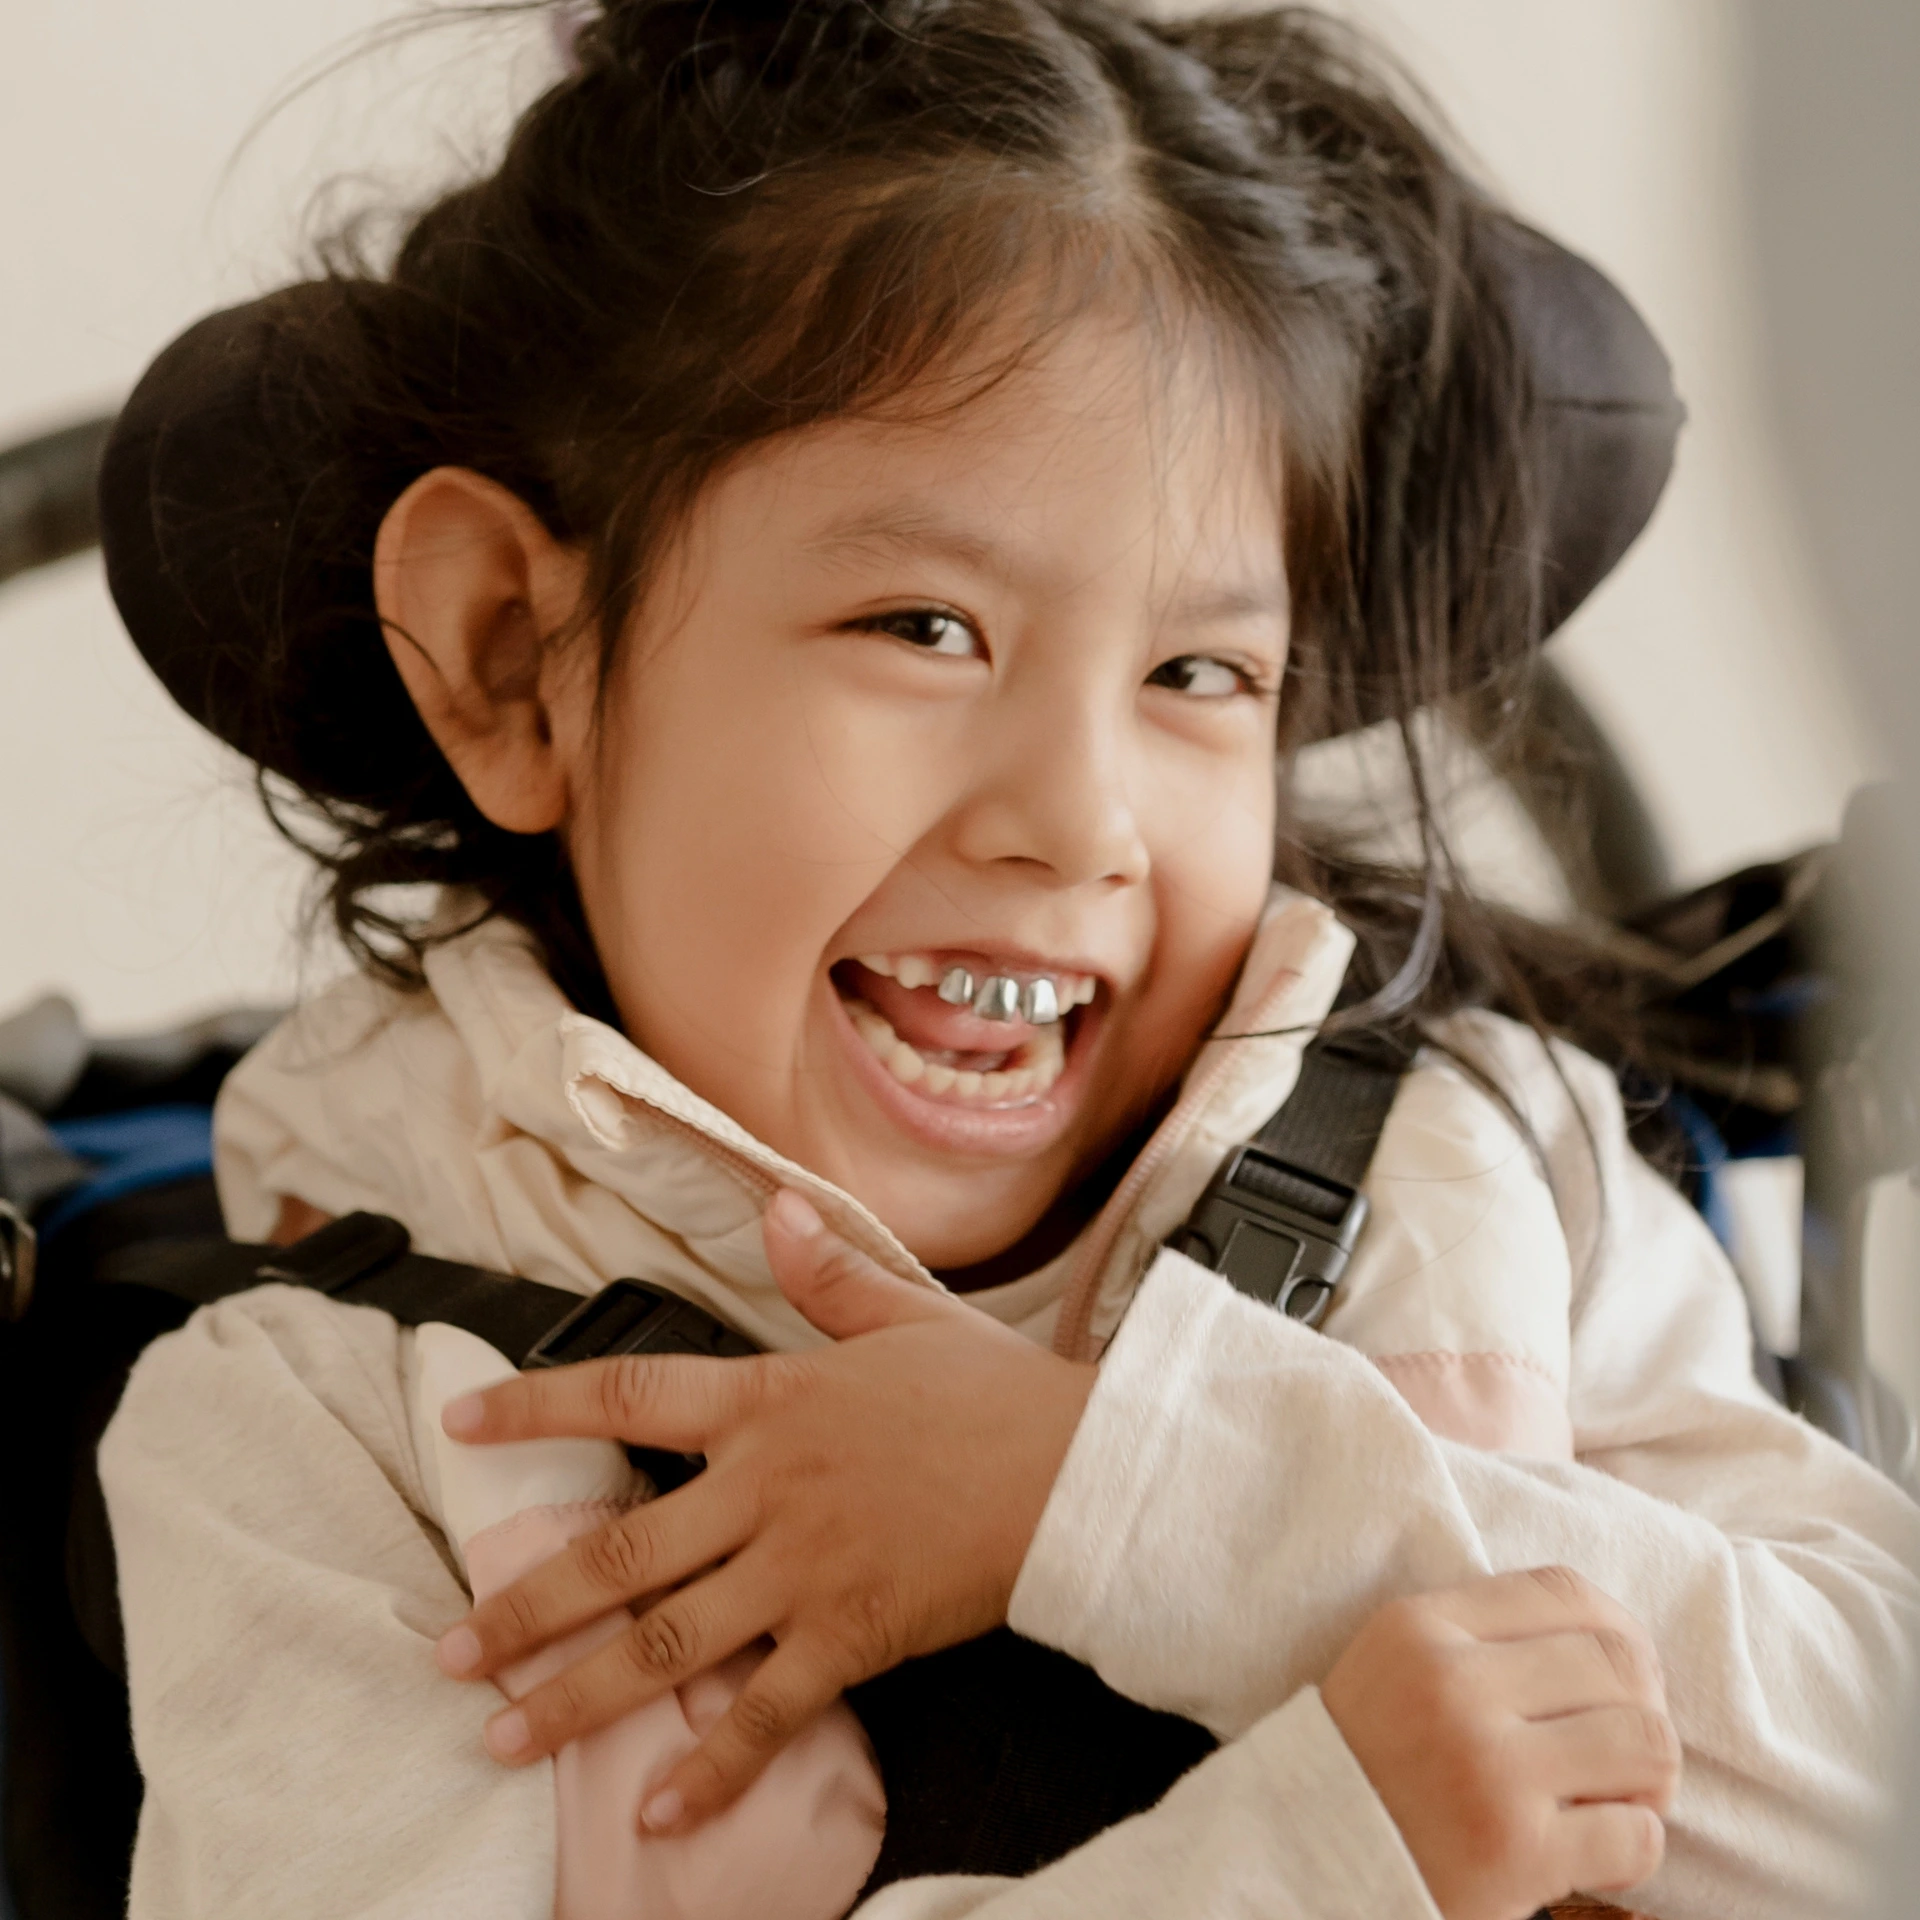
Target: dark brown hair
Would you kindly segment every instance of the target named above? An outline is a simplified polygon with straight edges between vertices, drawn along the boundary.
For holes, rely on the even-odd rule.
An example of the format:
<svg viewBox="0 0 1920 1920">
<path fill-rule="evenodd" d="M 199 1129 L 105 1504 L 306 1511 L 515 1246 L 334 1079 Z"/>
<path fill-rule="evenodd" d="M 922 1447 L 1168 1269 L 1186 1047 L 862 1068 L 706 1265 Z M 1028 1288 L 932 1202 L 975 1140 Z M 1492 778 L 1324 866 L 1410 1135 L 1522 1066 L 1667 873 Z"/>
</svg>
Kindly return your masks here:
<svg viewBox="0 0 1920 1920">
<path fill-rule="evenodd" d="M 1294 618 L 1278 752 L 1379 719 L 1401 723 L 1422 829 L 1420 870 L 1385 873 L 1283 828 L 1278 870 L 1331 901 L 1358 931 L 1371 1016 L 1419 1022 L 1473 999 L 1538 1017 L 1524 929 L 1481 913 L 1455 879 L 1410 717 L 1439 703 L 1524 724 L 1523 685 L 1543 627 L 1539 523 L 1525 459 L 1530 388 L 1498 277 L 1514 229 L 1458 172 L 1406 90 L 1353 33 L 1304 8 L 1161 23 L 1105 0 L 612 0 L 579 31 L 571 72 L 524 113 L 497 170 L 422 212 L 383 271 L 337 246 L 329 275 L 264 313 L 288 346 L 265 408 L 278 443 L 301 450 L 284 596 L 224 645 L 249 649 L 210 718 L 266 768 L 270 805 L 326 867 L 332 921 L 366 965 L 413 983 L 432 933 L 390 888 L 454 883 L 528 928 L 579 1005 L 611 1013 L 558 837 L 515 837 L 481 817 L 428 737 L 391 668 L 370 600 L 370 550 L 384 510 L 415 476 L 442 463 L 474 468 L 509 487 L 590 560 L 592 633 L 609 661 L 663 543 L 704 480 L 743 447 L 812 422 L 905 399 L 918 407 L 1019 288 L 1032 343 L 1089 302 L 1127 296 L 1144 312 L 1198 319 L 1255 401 L 1273 410 Z"/>
</svg>

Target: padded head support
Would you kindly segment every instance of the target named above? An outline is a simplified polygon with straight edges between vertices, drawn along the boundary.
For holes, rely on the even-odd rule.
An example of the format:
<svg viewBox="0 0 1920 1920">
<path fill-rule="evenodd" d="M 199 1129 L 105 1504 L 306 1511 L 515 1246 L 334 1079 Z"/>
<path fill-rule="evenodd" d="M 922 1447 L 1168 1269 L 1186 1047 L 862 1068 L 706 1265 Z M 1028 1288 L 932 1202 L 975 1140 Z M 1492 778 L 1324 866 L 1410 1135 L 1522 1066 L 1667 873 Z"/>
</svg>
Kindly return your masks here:
<svg viewBox="0 0 1920 1920">
<path fill-rule="evenodd" d="M 326 396 L 326 370 L 311 343 L 325 330 L 337 290 L 325 282 L 295 286 L 202 319 L 164 349 L 134 389 L 108 442 L 99 473 L 101 540 L 110 592 L 134 642 L 176 702 L 211 732 L 272 771 L 307 785 L 315 772 L 298 742 L 322 732 L 333 741 L 324 786 L 343 800 L 380 794 L 395 750 L 432 755 L 431 743 L 389 662 L 374 610 L 370 558 L 382 513 L 364 487 L 327 484 L 336 469 L 357 466 Z M 276 715 L 262 697 L 263 669 L 271 659 L 305 719 L 298 728 Z M 355 503 L 364 525 L 341 524 L 342 502 Z M 414 475 L 395 475 L 388 504 Z"/>
<path fill-rule="evenodd" d="M 343 443 L 313 346 L 315 310 L 349 297 L 328 282 L 297 286 L 202 320 L 160 354 L 127 403 L 105 454 L 101 480 L 102 539 L 110 588 L 132 638 L 176 701 L 212 731 L 270 769 L 304 781 L 313 769 L 259 697 L 260 668 L 270 649 L 286 663 L 310 742 L 319 728 L 333 741 L 324 785 L 339 799 L 378 793 L 395 754 L 433 753 L 386 657 L 373 608 L 369 562 L 380 516 L 415 473 L 396 466 L 377 501 L 365 488 L 368 451 Z M 1593 266 L 1517 223 L 1495 216 L 1489 237 L 1516 336 L 1530 362 L 1536 412 L 1529 466 L 1543 520 L 1541 637 L 1557 628 L 1612 568 L 1649 519 L 1670 472 L 1682 410 L 1665 356 L 1631 303 Z M 355 469 L 357 490 L 323 484 L 334 467 Z M 341 520 L 340 495 L 357 502 Z"/>
<path fill-rule="evenodd" d="M 1685 409 L 1676 393 L 1670 363 L 1650 329 L 1619 288 L 1590 263 L 1517 222 L 1502 219 L 1493 226 L 1491 254 L 1507 293 L 1510 321 L 1530 367 L 1536 420 L 1529 465 L 1542 510 L 1542 638 L 1556 631 L 1616 565 L 1651 518 L 1671 472 Z"/>
</svg>

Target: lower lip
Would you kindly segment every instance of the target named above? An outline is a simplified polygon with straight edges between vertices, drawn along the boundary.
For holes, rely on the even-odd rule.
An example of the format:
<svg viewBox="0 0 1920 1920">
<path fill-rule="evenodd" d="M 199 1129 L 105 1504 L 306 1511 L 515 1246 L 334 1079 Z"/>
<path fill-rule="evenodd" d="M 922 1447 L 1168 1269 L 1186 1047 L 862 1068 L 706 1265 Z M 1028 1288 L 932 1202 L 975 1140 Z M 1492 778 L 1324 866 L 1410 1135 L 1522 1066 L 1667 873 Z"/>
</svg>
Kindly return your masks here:
<svg viewBox="0 0 1920 1920">
<path fill-rule="evenodd" d="M 1087 1079 L 1090 1059 L 1104 1010 L 1098 1003 L 1087 1006 L 1075 1022 L 1062 1073 L 1043 1096 L 1018 1106 L 996 1107 L 964 1106 L 927 1097 L 896 1079 L 855 1029 L 837 990 L 828 982 L 833 1024 L 853 1063 L 854 1071 L 880 1108 L 904 1131 L 922 1143 L 944 1151 L 988 1157 L 1028 1156 L 1051 1145 L 1070 1123 Z"/>
</svg>

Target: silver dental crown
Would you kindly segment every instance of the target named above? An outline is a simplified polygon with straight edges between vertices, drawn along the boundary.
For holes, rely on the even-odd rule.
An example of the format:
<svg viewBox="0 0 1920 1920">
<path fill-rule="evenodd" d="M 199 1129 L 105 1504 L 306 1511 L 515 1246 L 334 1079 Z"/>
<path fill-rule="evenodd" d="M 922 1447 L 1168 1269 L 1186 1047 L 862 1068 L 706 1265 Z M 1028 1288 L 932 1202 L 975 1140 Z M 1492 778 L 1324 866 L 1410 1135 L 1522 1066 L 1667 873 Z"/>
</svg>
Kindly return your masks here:
<svg viewBox="0 0 1920 1920">
<path fill-rule="evenodd" d="M 938 984 L 938 998 L 952 1006 L 970 1005 L 977 1016 L 988 1020 L 1009 1021 L 1019 1018 L 1034 1026 L 1052 1025 L 1061 1018 L 1057 995 L 1051 979 L 1037 978 L 1023 986 L 1009 975 L 992 974 L 977 982 L 971 970 L 957 964 L 947 970 Z"/>
</svg>

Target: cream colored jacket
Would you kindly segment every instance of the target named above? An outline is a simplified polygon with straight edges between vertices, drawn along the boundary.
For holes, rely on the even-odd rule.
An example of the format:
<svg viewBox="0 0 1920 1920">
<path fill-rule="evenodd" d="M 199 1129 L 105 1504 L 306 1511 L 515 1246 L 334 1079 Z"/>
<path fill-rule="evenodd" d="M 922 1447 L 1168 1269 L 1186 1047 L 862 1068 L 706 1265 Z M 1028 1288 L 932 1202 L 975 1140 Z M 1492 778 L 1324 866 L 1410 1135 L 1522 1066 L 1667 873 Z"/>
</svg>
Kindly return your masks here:
<svg viewBox="0 0 1920 1920">
<path fill-rule="evenodd" d="M 1857 1909 L 1920 1624 L 1920 1514 L 1884 1479 L 1769 1401 L 1753 1382 L 1738 1283 L 1694 1213 L 1631 1153 L 1609 1075 L 1494 1018 L 1462 1017 L 1448 1036 L 1513 1093 L 1542 1147 L 1542 1166 L 1495 1104 L 1442 1058 L 1425 1059 L 1403 1083 L 1366 1184 L 1375 1210 L 1323 1336 L 1286 1321 L 1160 1245 L 1231 1147 L 1279 1106 L 1343 973 L 1351 942 L 1322 906 L 1282 894 L 1263 925 L 1223 1034 L 1201 1052 L 1175 1109 L 1095 1223 L 1049 1268 L 973 1301 L 1063 1353 L 1103 1356 L 1098 1383 L 1013 1594 L 1011 1625 L 1090 1664 L 1124 1694 L 1201 1719 L 1226 1743 L 1155 1807 L 1029 1879 L 909 1881 L 865 1903 L 864 1920 L 1292 1914 L 1374 1920 L 1435 1914 L 1399 1835 L 1320 1704 L 1314 1684 L 1371 1611 L 1395 1595 L 1552 1560 L 1576 1566 L 1638 1614 L 1658 1642 L 1687 1759 L 1664 1866 L 1635 1903 L 1676 1920 L 1805 1919 Z M 494 1696 L 438 1677 L 429 1645 L 467 1607 L 407 1400 L 410 1336 L 381 1313 L 271 1286 L 205 1311 L 142 1356 L 101 1452 L 123 1583 L 136 1747 L 149 1785 L 135 1861 L 133 1918 L 538 1920 L 553 1898 L 553 1789 L 549 1769 L 501 1770 L 478 1745 Z M 775 1349 L 816 1342 L 766 1272 L 757 1216 L 777 1183 L 805 1191 L 838 1230 L 897 1273 L 936 1285 L 879 1220 L 742 1132 L 609 1028 L 571 1010 L 511 929 L 489 925 L 432 956 L 429 994 L 404 999 L 355 978 L 300 1010 L 231 1076 L 217 1115 L 218 1178 L 233 1233 L 263 1238 L 283 1198 L 398 1215 L 423 1250 L 586 1292 L 623 1273 L 667 1283 Z"/>
</svg>

